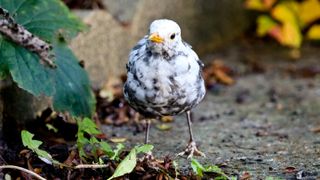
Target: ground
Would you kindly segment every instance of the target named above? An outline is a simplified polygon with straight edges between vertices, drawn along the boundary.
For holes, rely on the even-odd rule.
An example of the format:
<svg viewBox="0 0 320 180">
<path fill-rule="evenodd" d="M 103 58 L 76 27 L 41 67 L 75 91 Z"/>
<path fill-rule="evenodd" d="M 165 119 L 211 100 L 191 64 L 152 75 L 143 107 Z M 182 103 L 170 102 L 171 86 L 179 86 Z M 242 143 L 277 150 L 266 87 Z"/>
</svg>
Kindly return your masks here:
<svg viewBox="0 0 320 180">
<path fill-rule="evenodd" d="M 212 56 L 208 56 L 205 61 L 207 65 L 210 60 L 218 58 L 235 71 L 234 76 L 236 83 L 230 86 L 216 85 L 209 90 L 204 100 L 193 111 L 193 129 L 196 141 L 201 151 L 207 154 L 205 158 L 195 157 L 204 164 L 218 164 L 227 174 L 245 177 L 244 173 L 249 173 L 253 179 L 264 179 L 269 176 L 290 179 L 315 179 L 320 178 L 320 123 L 319 119 L 320 111 L 320 92 L 319 79 L 315 74 L 319 73 L 318 62 L 319 53 L 315 47 L 304 47 L 301 51 L 301 56 L 299 60 L 291 60 L 300 52 L 295 52 L 275 46 L 267 48 L 258 43 L 257 45 L 249 45 L 243 44 L 239 46 L 231 46 L 225 50 L 217 51 Z M 172 128 L 167 131 L 160 130 L 155 126 L 161 122 L 154 122 L 150 134 L 150 141 L 155 147 L 153 154 L 157 157 L 163 157 L 167 155 L 174 158 L 177 153 L 183 150 L 188 141 L 188 129 L 185 115 L 175 117 L 173 123 L 169 124 Z M 143 142 L 144 132 L 137 133 L 135 128 L 123 126 L 119 127 L 103 126 L 104 133 L 127 138 L 126 143 L 130 146 Z M 189 161 L 181 157 L 176 159 L 182 171 L 186 172 L 191 169 Z"/>
</svg>

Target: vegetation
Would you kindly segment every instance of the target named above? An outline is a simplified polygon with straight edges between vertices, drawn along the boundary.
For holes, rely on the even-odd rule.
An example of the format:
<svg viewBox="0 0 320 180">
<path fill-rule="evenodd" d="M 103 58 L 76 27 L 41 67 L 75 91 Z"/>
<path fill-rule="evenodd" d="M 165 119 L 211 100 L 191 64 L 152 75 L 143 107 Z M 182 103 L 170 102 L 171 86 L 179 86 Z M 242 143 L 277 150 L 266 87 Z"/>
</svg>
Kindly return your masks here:
<svg viewBox="0 0 320 180">
<path fill-rule="evenodd" d="M 67 7 L 59 0 L 1 0 L 0 4 L 2 8 L 6 9 L 16 22 L 21 25 L 33 34 L 51 44 L 53 57 L 55 63 L 57 67 L 53 69 L 45 66 L 39 63 L 40 59 L 38 55 L 2 36 L 0 36 L 0 73 L 3 78 L 12 77 L 13 81 L 17 83 L 19 87 L 27 91 L 35 96 L 44 95 L 53 97 L 53 106 L 56 111 L 67 111 L 76 116 L 91 116 L 94 110 L 94 98 L 90 88 L 90 83 L 87 75 L 72 52 L 68 47 L 66 41 L 75 36 L 80 31 L 86 27 L 74 16 L 70 13 Z"/>
<path fill-rule="evenodd" d="M 320 18 L 320 2 L 317 0 L 306 0 L 302 1 L 294 0 L 246 0 L 246 8 L 257 11 L 261 14 L 257 17 L 257 30 L 256 32 L 259 37 L 269 36 L 273 38 L 281 44 L 287 46 L 294 48 L 299 48 L 301 45 L 304 39 L 311 40 L 320 40 L 320 26 L 317 22 Z"/>
</svg>

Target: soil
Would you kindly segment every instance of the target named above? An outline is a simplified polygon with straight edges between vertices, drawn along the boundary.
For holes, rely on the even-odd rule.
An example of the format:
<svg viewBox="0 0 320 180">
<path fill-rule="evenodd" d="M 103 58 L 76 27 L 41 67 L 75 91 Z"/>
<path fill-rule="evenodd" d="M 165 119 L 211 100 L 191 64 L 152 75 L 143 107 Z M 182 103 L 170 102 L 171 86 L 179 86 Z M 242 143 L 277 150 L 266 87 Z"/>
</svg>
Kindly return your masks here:
<svg viewBox="0 0 320 180">
<path fill-rule="evenodd" d="M 206 57 L 204 62 L 208 64 L 214 59 L 219 59 L 234 70 L 235 84 L 231 86 L 215 85 L 209 89 L 205 98 L 201 104 L 193 110 L 193 129 L 197 144 L 206 157 L 196 157 L 202 164 L 219 165 L 227 174 L 242 177 L 250 177 L 254 179 L 264 179 L 268 177 L 275 177 L 289 179 L 320 179 L 320 93 L 319 62 L 320 52 L 316 47 L 307 45 L 299 52 L 286 49 L 273 45 L 266 47 L 261 43 L 247 41 L 216 52 L 212 55 Z M 169 156 L 174 158 L 177 153 L 183 150 L 188 141 L 188 128 L 185 115 L 175 117 L 174 122 L 168 124 L 172 129 L 165 131 L 155 127 L 163 122 L 155 121 L 151 129 L 150 136 L 151 143 L 155 146 L 153 153 L 155 157 Z M 127 138 L 126 144 L 131 147 L 144 141 L 144 133 L 131 126 L 102 126 L 103 131 L 107 134 Z M 175 158 L 184 173 L 190 171 L 190 161 L 183 158 Z"/>
</svg>

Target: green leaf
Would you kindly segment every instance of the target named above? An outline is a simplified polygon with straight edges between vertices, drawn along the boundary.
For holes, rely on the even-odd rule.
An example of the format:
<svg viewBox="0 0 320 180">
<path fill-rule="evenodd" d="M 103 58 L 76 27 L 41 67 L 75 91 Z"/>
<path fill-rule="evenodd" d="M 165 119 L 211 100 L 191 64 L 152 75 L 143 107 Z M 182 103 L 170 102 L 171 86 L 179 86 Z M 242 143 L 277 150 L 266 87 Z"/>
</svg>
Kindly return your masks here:
<svg viewBox="0 0 320 180">
<path fill-rule="evenodd" d="M 114 151 L 114 155 L 109 159 L 114 160 L 119 160 L 119 156 L 122 151 L 124 147 L 125 146 L 121 143 L 120 143 L 118 144 L 117 145 L 115 150 Z"/>
<path fill-rule="evenodd" d="M 22 25 L 28 30 L 32 33 L 42 38 L 47 41 L 51 42 L 58 34 L 62 34 L 66 37 L 73 37 L 86 26 L 78 20 L 75 15 L 71 14 L 67 7 L 59 0 L 0 0 L 0 6 L 8 10 L 10 14 L 12 14 L 17 22 Z"/>
<path fill-rule="evenodd" d="M 197 175 L 201 178 L 203 177 L 203 173 L 215 173 L 219 175 L 219 176 L 216 177 L 215 180 L 225 180 L 229 179 L 227 175 L 217 166 L 216 165 L 212 165 L 204 166 L 195 159 L 191 159 L 191 166 L 196 175 Z"/>
<path fill-rule="evenodd" d="M 260 37 L 265 36 L 273 27 L 277 25 L 277 24 L 271 17 L 264 15 L 262 15 L 257 18 L 257 26 L 258 24 L 257 31 L 257 35 Z"/>
<path fill-rule="evenodd" d="M 18 83 L 18 86 L 37 96 L 44 94 L 48 96 L 54 94 L 54 79 L 52 79 L 52 75 L 54 70 L 46 68 L 41 64 L 39 62 L 37 55 L 28 51 L 22 47 L 6 40 L 0 37 L 0 60 L 1 64 L 9 70 L 14 81 Z"/>
<path fill-rule="evenodd" d="M 51 130 L 55 132 L 56 134 L 58 131 L 58 129 L 51 124 L 47 123 L 46 126 L 48 129 L 49 130 Z"/>
<path fill-rule="evenodd" d="M 94 111 L 95 103 L 95 99 L 90 87 L 90 82 L 87 74 L 83 68 L 79 64 L 76 58 L 72 52 L 65 43 L 59 42 L 54 45 L 54 52 L 56 56 L 56 63 L 57 67 L 52 75 L 54 79 L 56 91 L 54 97 L 54 106 L 55 110 L 60 111 L 67 111 L 71 112 L 75 116 L 83 116 L 90 117 Z"/>
<path fill-rule="evenodd" d="M 61 36 L 68 37 L 72 37 L 85 27 L 75 16 L 71 14 L 65 5 L 59 0 L 0 0 L 0 6 L 8 10 L 17 22 L 22 25 L 28 30 L 43 39 L 53 44 L 53 53 L 55 56 L 56 69 L 51 69 L 40 64 L 38 55 L 37 55 L 14 43 L 0 36 L 0 77 L 3 77 L 10 73 L 13 79 L 18 85 L 21 88 L 36 96 L 42 95 L 53 96 L 53 105 L 56 111 L 69 111 L 74 116 L 83 116 L 90 117 L 94 110 L 94 106 L 95 102 L 93 94 L 90 88 L 90 84 L 87 73 L 80 66 L 77 59 L 68 47 L 65 42 L 60 42 Z"/>
<path fill-rule="evenodd" d="M 96 124 L 89 118 L 85 118 L 82 120 L 77 120 L 78 128 L 78 133 L 81 132 L 85 132 L 91 135 L 94 135 L 102 133 L 97 129 L 97 128 Z"/>
<path fill-rule="evenodd" d="M 140 153 L 146 153 L 152 151 L 152 150 L 154 147 L 154 146 L 150 144 L 146 144 L 141 146 L 135 147 L 136 149 L 137 154 Z"/>
<path fill-rule="evenodd" d="M 121 162 L 116 169 L 114 173 L 108 180 L 110 180 L 114 178 L 119 177 L 131 172 L 135 168 L 137 159 L 136 158 L 137 155 L 136 148 L 133 148 L 130 152 L 125 158 L 125 159 L 121 161 Z"/>
<path fill-rule="evenodd" d="M 86 154 L 84 150 L 84 147 L 88 144 L 95 146 L 95 143 L 99 143 L 99 141 L 94 137 L 89 138 L 91 139 L 86 138 L 84 134 L 87 133 L 90 135 L 94 135 L 102 133 L 97 129 L 97 128 L 96 124 L 90 119 L 89 118 L 86 118 L 82 119 L 78 119 L 77 122 L 78 127 L 77 138 L 77 145 L 80 157 L 86 157 Z"/>
<path fill-rule="evenodd" d="M 115 154 L 113 151 L 111 147 L 107 142 L 103 141 L 101 143 L 100 141 L 100 146 L 104 153 L 110 158 Z"/>
<path fill-rule="evenodd" d="M 191 159 L 191 166 L 195 174 L 199 176 L 200 178 L 203 177 L 203 173 L 205 169 L 196 159 Z"/>
<path fill-rule="evenodd" d="M 51 155 L 47 152 L 43 150 L 39 149 L 39 147 L 42 143 L 42 142 L 37 140 L 33 140 L 33 136 L 35 135 L 25 130 L 22 130 L 21 132 L 21 136 L 24 147 L 25 146 L 30 149 L 37 154 L 40 159 L 45 162 L 49 164 L 53 164 L 52 163 L 56 164 L 60 164 L 59 162 L 53 159 Z"/>
</svg>

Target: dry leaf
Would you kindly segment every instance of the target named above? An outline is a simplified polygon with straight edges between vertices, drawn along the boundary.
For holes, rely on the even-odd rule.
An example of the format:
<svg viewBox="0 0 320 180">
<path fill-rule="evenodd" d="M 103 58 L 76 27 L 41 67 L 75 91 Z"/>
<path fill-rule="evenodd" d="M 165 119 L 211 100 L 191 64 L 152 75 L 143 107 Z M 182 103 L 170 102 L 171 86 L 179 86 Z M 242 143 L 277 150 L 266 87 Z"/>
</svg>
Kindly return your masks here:
<svg viewBox="0 0 320 180">
<path fill-rule="evenodd" d="M 161 119 L 162 122 L 172 122 L 174 120 L 173 116 L 162 116 Z"/>
<path fill-rule="evenodd" d="M 163 131 L 167 131 L 171 129 L 173 127 L 167 124 L 157 124 L 156 126 L 159 130 Z"/>
<path fill-rule="evenodd" d="M 315 127 L 311 129 L 310 130 L 315 133 L 320 133 L 320 126 L 316 126 L 318 127 Z"/>
<path fill-rule="evenodd" d="M 128 138 L 123 138 L 113 137 L 115 138 L 110 138 L 109 140 L 114 143 L 122 143 L 126 141 L 127 139 Z"/>
</svg>

